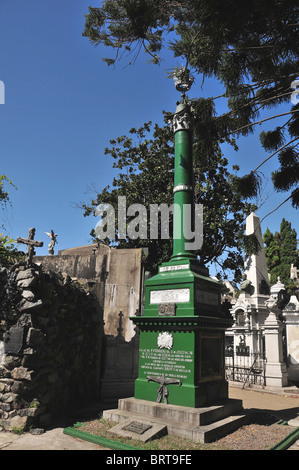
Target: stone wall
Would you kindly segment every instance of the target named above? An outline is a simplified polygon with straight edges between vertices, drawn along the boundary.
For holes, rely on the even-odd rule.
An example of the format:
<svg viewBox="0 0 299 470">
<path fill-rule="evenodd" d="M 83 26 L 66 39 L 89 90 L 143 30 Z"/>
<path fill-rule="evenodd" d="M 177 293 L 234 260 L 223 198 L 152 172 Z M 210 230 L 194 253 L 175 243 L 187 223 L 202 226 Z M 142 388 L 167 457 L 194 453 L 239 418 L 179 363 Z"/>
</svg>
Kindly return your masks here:
<svg viewBox="0 0 299 470">
<path fill-rule="evenodd" d="M 68 276 L 47 271 L 35 264 L 29 268 L 23 265 L 16 266 L 12 269 L 0 268 L 0 426 L 12 430 L 31 426 L 36 427 L 46 427 L 62 413 L 70 411 L 98 398 L 103 330 L 102 313 L 97 298 L 89 291 L 88 286 L 74 281 Z"/>
<path fill-rule="evenodd" d="M 103 310 L 104 326 L 105 335 L 118 336 L 118 328 L 119 312 L 123 313 L 122 326 L 122 335 L 128 343 L 135 335 L 134 326 L 129 317 L 135 315 L 138 310 L 140 313 L 143 293 L 143 278 L 144 274 L 142 262 L 143 250 L 139 248 L 125 249 L 118 249 L 102 244 L 93 244 L 58 251 L 58 255 L 50 256 L 35 256 L 34 261 L 49 270 L 66 274 L 74 278 L 87 280 Z"/>
</svg>

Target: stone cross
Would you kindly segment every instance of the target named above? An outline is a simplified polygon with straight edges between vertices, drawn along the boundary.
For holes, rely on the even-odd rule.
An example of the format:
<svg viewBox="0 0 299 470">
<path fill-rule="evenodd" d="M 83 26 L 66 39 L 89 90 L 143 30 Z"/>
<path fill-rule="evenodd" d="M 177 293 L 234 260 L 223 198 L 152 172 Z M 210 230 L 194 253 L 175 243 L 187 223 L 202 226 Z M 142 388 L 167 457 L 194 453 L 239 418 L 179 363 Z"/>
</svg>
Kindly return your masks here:
<svg viewBox="0 0 299 470">
<path fill-rule="evenodd" d="M 118 331 L 118 336 L 122 336 L 122 330 L 123 332 L 122 323 L 122 317 L 124 316 L 122 312 L 123 311 L 120 311 L 119 316 L 119 325 L 117 329 Z"/>
<path fill-rule="evenodd" d="M 162 401 L 162 396 L 164 400 L 165 405 L 166 403 L 167 405 L 168 391 L 166 385 L 172 384 L 181 385 L 181 381 L 177 379 L 173 378 L 167 378 L 164 376 L 148 376 L 146 381 L 151 381 L 159 383 L 160 385 L 158 389 L 158 396 L 156 401 L 159 403 Z"/>
<path fill-rule="evenodd" d="M 25 257 L 26 263 L 29 267 L 32 263 L 32 259 L 35 253 L 34 248 L 35 247 L 41 247 L 43 246 L 43 242 L 34 240 L 35 230 L 35 228 L 30 228 L 29 231 L 28 237 L 27 239 L 20 237 L 17 238 L 17 243 L 22 243 L 27 245 L 27 249 Z"/>
</svg>

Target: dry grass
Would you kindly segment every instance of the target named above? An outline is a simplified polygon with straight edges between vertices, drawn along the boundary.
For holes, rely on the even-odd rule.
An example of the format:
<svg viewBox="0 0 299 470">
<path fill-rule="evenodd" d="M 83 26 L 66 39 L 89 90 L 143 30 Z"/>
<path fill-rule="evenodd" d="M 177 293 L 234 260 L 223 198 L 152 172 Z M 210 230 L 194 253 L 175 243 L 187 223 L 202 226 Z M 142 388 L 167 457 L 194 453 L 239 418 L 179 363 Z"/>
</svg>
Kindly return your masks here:
<svg viewBox="0 0 299 470">
<path fill-rule="evenodd" d="M 109 433 L 109 429 L 116 424 L 104 419 L 99 419 L 86 422 L 75 426 L 79 430 L 96 436 L 100 436 L 110 440 L 124 443 L 145 450 L 268 450 L 283 439 L 288 436 L 293 429 L 286 425 L 277 424 L 277 419 L 269 415 L 260 414 L 253 423 L 245 425 L 228 435 L 212 443 L 206 444 L 194 442 L 190 440 L 174 436 L 167 436 L 148 442 L 144 444 L 137 440 L 117 437 L 113 434 Z"/>
</svg>

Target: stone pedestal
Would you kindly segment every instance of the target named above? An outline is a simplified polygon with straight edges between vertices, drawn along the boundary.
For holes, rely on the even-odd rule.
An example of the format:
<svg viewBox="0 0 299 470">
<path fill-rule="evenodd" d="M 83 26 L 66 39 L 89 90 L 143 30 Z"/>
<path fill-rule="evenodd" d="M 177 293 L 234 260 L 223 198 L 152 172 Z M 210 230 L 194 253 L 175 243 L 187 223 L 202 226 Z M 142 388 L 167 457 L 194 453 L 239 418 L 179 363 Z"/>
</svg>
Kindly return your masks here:
<svg viewBox="0 0 299 470">
<path fill-rule="evenodd" d="M 202 408 L 196 408 L 159 403 L 133 398 L 119 400 L 118 409 L 112 410 L 107 410 L 103 412 L 103 417 L 120 424 L 111 429 L 110 431 L 121 436 L 126 436 L 129 428 L 132 438 L 142 440 L 159 437 L 162 430 L 161 427 L 157 429 L 157 425 L 163 425 L 163 433 L 174 436 L 178 436 L 193 440 L 197 442 L 211 442 L 247 423 L 250 419 L 250 415 L 244 412 L 241 400 L 233 399 L 229 399 L 225 400 L 221 403 Z M 142 426 L 144 426 L 144 433 L 148 434 L 143 438 Z M 157 431 L 158 436 L 154 435 Z M 131 434 L 135 430 L 135 434 Z"/>
<path fill-rule="evenodd" d="M 146 420 L 151 416 L 157 416 L 157 410 L 165 409 L 165 417 L 159 417 L 161 423 L 166 419 L 172 419 L 169 428 L 187 430 L 189 422 L 184 419 L 173 419 L 172 416 L 177 407 L 184 408 L 181 417 L 194 416 L 194 409 L 222 402 L 228 398 L 228 384 L 225 378 L 224 349 L 225 345 L 224 332 L 232 323 L 221 310 L 221 288 L 219 282 L 210 278 L 208 270 L 201 267 L 195 253 L 199 249 L 197 237 L 200 227 L 194 206 L 192 140 L 192 113 L 184 92 L 188 89 L 184 87 L 179 90 L 184 93 L 173 117 L 173 123 L 175 138 L 174 198 L 173 219 L 173 254 L 170 261 L 161 265 L 158 274 L 145 281 L 145 305 L 143 315 L 130 318 L 140 331 L 139 364 L 138 377 L 135 383 L 135 394 L 129 406 L 140 404 L 146 411 L 141 419 Z M 192 423 L 191 439 L 195 439 L 199 422 Z M 141 416 L 139 411 L 130 409 L 130 413 L 136 412 Z M 193 411 L 188 414 L 189 408 Z M 138 424 L 135 429 L 140 428 Z"/>
<path fill-rule="evenodd" d="M 286 366 L 283 361 L 282 338 L 282 332 L 283 326 L 281 322 L 279 321 L 275 312 L 275 304 L 271 298 L 267 305 L 270 310 L 269 316 L 265 322 L 264 327 L 265 343 L 267 355 L 266 370 L 266 385 L 271 387 L 283 387 L 288 385 L 288 374 Z"/>
<path fill-rule="evenodd" d="M 286 330 L 287 356 L 288 354 L 288 368 L 289 380 L 295 382 L 299 382 L 299 302 L 296 296 L 292 295 L 289 302 L 283 311 L 283 317 L 285 318 Z"/>
<path fill-rule="evenodd" d="M 158 275 L 146 281 L 146 293 L 144 316 L 131 318 L 140 331 L 139 364 L 138 378 L 135 383 L 135 398 L 153 401 L 157 400 L 166 403 L 190 407 L 198 407 L 205 406 L 228 397 L 228 385 L 225 379 L 224 348 L 224 331 L 231 325 L 231 321 L 225 318 L 220 309 L 220 287 L 218 282 L 207 277 L 196 264 L 186 260 L 182 262 L 171 262 L 163 264 L 160 268 Z"/>
</svg>

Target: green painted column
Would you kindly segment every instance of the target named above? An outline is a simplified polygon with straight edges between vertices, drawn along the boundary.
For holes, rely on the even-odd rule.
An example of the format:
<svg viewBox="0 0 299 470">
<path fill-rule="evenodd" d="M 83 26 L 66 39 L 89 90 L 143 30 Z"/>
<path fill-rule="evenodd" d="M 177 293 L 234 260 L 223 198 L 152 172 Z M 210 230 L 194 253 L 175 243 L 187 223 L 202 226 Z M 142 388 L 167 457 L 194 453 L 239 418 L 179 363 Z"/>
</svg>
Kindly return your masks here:
<svg viewBox="0 0 299 470">
<path fill-rule="evenodd" d="M 194 231 L 194 205 L 193 182 L 193 155 L 192 120 L 190 108 L 183 97 L 179 104 L 174 115 L 173 122 L 175 137 L 175 157 L 174 180 L 174 212 L 173 223 L 174 227 L 173 250 L 172 260 L 176 261 L 187 259 L 196 259 L 196 256 L 190 251 L 186 250 L 186 244 L 189 240 L 185 237 L 187 233 L 186 229 Z M 188 213 L 190 216 L 188 219 Z"/>
<path fill-rule="evenodd" d="M 231 325 L 231 321 L 225 318 L 221 308 L 221 291 L 219 282 L 209 277 L 208 269 L 201 266 L 193 250 L 188 251 L 186 243 L 192 246 L 191 234 L 196 226 L 193 181 L 193 151 L 192 114 L 185 92 L 190 88 L 192 82 L 188 81 L 176 85 L 177 90 L 182 92 L 182 97 L 173 116 L 173 128 L 175 140 L 174 184 L 173 253 L 170 261 L 160 264 L 158 273 L 145 281 L 145 299 L 144 310 L 141 316 L 130 317 L 140 332 L 138 377 L 135 382 L 135 398 L 149 401 L 189 407 L 200 407 L 227 399 L 228 395 L 228 385 L 225 379 L 224 349 L 225 339 L 224 333 L 226 328 Z"/>
</svg>

